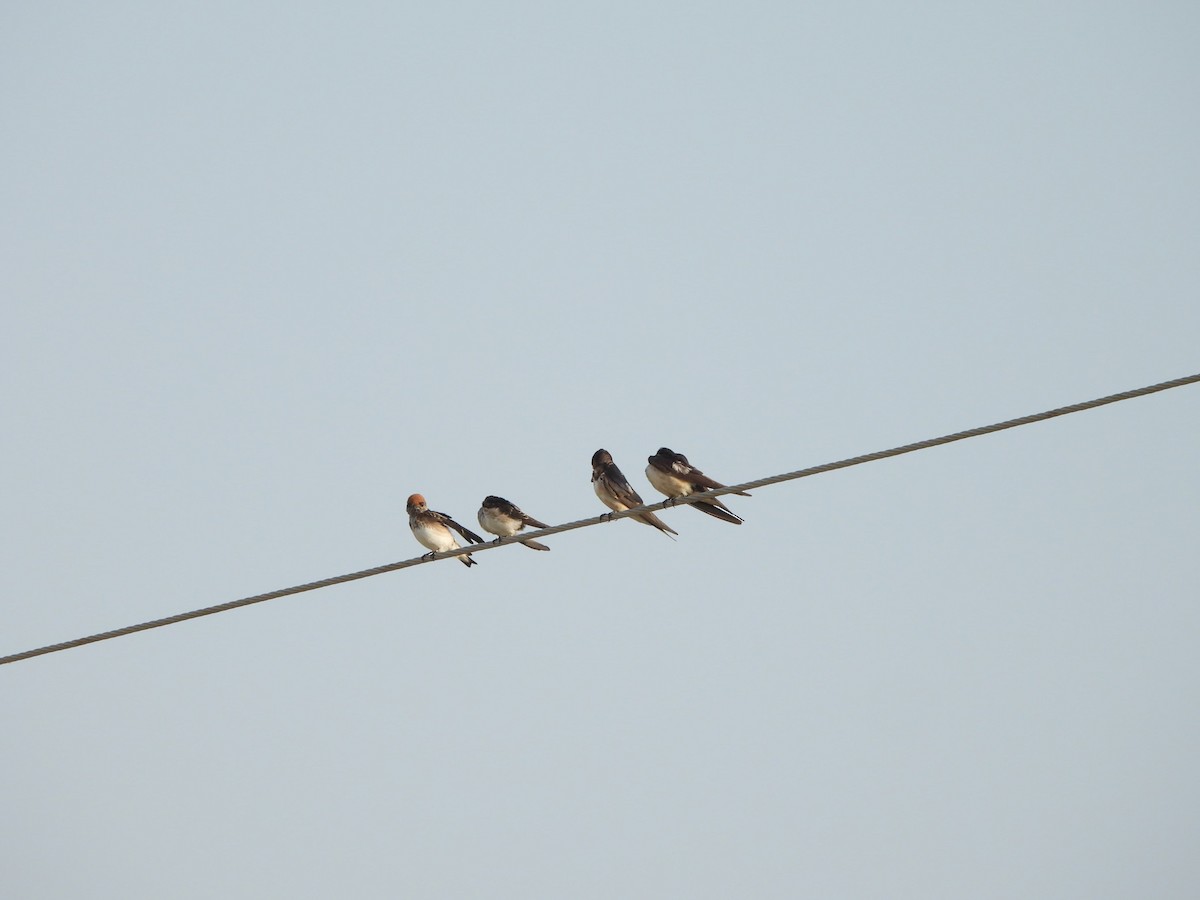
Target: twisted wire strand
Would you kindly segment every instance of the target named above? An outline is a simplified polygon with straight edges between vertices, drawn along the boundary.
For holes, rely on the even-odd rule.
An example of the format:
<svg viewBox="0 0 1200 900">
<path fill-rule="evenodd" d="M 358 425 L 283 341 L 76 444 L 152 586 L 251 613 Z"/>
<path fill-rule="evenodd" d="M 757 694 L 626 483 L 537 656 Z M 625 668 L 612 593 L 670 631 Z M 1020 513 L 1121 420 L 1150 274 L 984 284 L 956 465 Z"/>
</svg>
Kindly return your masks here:
<svg viewBox="0 0 1200 900">
<path fill-rule="evenodd" d="M 494 549 L 531 538 L 535 539 L 683 504 L 689 504 L 731 493 L 759 488 L 889 458 L 1062 416 L 1199 382 L 1200 373 L 1075 404 L 875 452 L 695 494 L 675 500 L 669 499 L 627 510 L 577 520 L 511 537 L 432 554 L 251 596 L 228 602 L 0 657 L 2 665 L 231 610 L 258 603 L 328 587 L 435 561 Z"/>
</svg>

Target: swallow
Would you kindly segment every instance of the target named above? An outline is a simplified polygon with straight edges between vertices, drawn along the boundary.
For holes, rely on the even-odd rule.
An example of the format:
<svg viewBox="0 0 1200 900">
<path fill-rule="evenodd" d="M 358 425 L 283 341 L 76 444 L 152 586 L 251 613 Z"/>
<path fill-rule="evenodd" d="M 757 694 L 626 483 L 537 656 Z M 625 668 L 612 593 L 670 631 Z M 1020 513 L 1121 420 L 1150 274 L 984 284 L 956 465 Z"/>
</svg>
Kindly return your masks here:
<svg viewBox="0 0 1200 900">
<path fill-rule="evenodd" d="M 497 544 L 501 537 L 509 537 L 524 529 L 527 525 L 537 529 L 543 529 L 549 526 L 523 512 L 520 508 L 503 498 L 489 495 L 483 501 L 477 515 L 480 525 L 485 531 L 497 535 Z M 535 550 L 550 550 L 551 548 L 535 540 L 526 539 L 519 542 Z"/>
<path fill-rule="evenodd" d="M 592 481 L 595 492 L 601 501 L 613 511 L 621 511 L 645 505 L 642 499 L 629 483 L 606 450 L 600 448 L 592 457 Z M 651 512 L 644 512 L 630 517 L 630 518 L 656 528 L 669 536 L 679 534 Z"/>
<path fill-rule="evenodd" d="M 670 498 L 676 499 L 726 486 L 706 476 L 701 470 L 692 466 L 684 455 L 663 447 L 654 455 L 648 458 L 646 477 L 656 489 Z M 742 524 L 744 520 L 729 509 L 716 497 L 689 504 L 695 508 L 724 521 L 734 524 Z M 748 492 L 734 492 L 742 496 L 751 496 Z"/>
<path fill-rule="evenodd" d="M 407 511 L 409 515 L 409 525 L 415 537 L 420 543 L 431 551 L 425 558 L 431 558 L 435 553 L 453 550 L 462 546 L 455 537 L 451 530 L 457 531 L 468 543 L 483 543 L 483 539 L 458 523 L 446 514 L 428 509 L 425 498 L 420 494 L 412 494 L 407 501 Z M 457 557 L 467 567 L 479 564 L 468 554 Z"/>
</svg>

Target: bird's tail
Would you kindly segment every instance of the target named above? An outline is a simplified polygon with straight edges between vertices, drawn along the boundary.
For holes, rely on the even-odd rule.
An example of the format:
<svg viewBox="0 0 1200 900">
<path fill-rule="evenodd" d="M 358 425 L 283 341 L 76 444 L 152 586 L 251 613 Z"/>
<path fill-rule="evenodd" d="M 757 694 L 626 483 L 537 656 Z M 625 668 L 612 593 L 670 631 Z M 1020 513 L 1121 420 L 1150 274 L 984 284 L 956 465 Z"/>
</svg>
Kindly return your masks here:
<svg viewBox="0 0 1200 900">
<path fill-rule="evenodd" d="M 520 541 L 522 544 L 533 549 L 547 551 L 551 549 L 547 546 L 535 540 L 529 539 Z"/>
<path fill-rule="evenodd" d="M 468 553 L 467 555 L 458 556 L 459 561 L 463 563 L 465 566 L 469 567 L 473 565 L 478 565 L 477 561 L 473 560 L 471 556 Z"/>
<path fill-rule="evenodd" d="M 731 524 L 742 524 L 744 520 L 725 507 L 714 498 L 712 501 L 701 501 L 691 504 L 694 508 Z"/>
<path fill-rule="evenodd" d="M 673 529 L 651 512 L 647 512 L 633 517 L 646 524 L 650 525 L 658 529 L 668 536 L 675 535 L 679 533 Z"/>
</svg>

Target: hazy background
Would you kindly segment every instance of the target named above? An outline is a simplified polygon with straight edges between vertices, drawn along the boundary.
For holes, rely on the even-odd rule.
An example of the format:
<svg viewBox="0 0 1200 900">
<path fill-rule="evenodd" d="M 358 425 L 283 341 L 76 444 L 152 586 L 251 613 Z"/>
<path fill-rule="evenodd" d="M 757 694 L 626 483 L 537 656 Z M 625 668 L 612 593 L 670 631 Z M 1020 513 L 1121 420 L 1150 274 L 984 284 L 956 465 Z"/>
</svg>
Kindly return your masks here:
<svg viewBox="0 0 1200 900">
<path fill-rule="evenodd" d="M 0 193 L 4 484 L 0 653 L 8 653 L 418 555 L 402 507 L 414 490 L 470 525 L 483 495 L 498 493 L 552 524 L 604 511 L 589 487 L 591 453 L 605 446 L 649 500 L 644 458 L 665 443 L 727 483 L 788 471 L 1200 371 L 1200 8 L 1192 3 L 785 4 L 8 3 L 0 17 Z M 774 488 L 729 502 L 748 522 L 736 528 L 684 508 L 664 513 L 679 542 L 627 521 L 560 535 L 548 554 L 512 547 L 480 555 L 477 569 L 446 561 L 0 668 L 0 869 L 10 898 L 502 897 L 507 898 L 1194 898 L 1200 878 L 1200 474 L 1200 387 L 1191 388 Z"/>
</svg>

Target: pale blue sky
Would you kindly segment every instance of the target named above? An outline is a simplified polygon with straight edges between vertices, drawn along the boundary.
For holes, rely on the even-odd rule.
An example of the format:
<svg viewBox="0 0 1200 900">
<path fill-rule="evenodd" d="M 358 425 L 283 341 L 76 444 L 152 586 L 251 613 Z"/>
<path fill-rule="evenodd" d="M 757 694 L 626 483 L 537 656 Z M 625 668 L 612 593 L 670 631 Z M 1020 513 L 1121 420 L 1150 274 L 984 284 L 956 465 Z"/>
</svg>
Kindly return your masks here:
<svg viewBox="0 0 1200 900">
<path fill-rule="evenodd" d="M 648 499 L 644 458 L 665 443 L 728 483 L 775 474 L 1200 371 L 1200 10 L 1193 4 L 1008 3 L 969 4 L 11 4 L 0 18 L 0 194 L 3 408 L 2 654 L 418 555 L 402 507 L 412 491 L 470 524 L 483 495 L 497 493 L 553 524 L 604 511 L 589 487 L 591 453 L 605 446 Z M 446 561 L 0 668 L 4 808 L 0 866 L 11 897 L 996 898 L 1193 898 L 1200 876 L 1199 388 L 1191 388 L 731 499 L 747 523 L 737 528 L 682 508 L 664 513 L 679 542 L 627 521 L 558 536 L 549 554 L 513 547 L 480 555 L 478 568 Z"/>
</svg>

